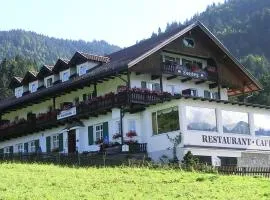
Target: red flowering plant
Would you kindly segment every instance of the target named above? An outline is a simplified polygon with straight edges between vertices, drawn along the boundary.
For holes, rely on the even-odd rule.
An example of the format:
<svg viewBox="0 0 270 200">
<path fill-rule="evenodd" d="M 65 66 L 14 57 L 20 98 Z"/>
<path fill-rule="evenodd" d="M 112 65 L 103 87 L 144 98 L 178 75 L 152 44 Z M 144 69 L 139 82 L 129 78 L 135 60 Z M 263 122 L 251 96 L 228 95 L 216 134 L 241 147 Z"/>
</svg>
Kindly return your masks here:
<svg viewBox="0 0 270 200">
<path fill-rule="evenodd" d="M 132 138 L 138 135 L 137 134 L 135 131 L 128 131 L 130 132 L 126 133 L 126 135 L 128 138 Z"/>
<path fill-rule="evenodd" d="M 115 139 L 115 140 L 119 138 L 121 138 L 122 135 L 120 133 L 116 133 L 113 135 L 113 139 Z"/>
</svg>

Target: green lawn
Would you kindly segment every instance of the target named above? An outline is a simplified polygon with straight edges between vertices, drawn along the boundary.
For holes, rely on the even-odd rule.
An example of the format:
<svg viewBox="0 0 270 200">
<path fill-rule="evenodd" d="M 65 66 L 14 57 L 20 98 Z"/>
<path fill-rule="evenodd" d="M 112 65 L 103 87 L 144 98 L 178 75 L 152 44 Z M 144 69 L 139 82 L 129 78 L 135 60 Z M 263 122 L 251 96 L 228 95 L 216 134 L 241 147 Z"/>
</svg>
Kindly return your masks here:
<svg viewBox="0 0 270 200">
<path fill-rule="evenodd" d="M 118 168 L 75 168 L 61 167 L 50 165 L 26 164 L 6 164 L 0 164 L 0 199 L 74 199 L 171 199 L 212 199 L 226 199 L 230 200 L 251 199 L 270 199 L 270 179 L 248 177 L 226 176 L 211 174 L 203 174 L 199 173 L 185 172 L 178 170 L 158 169 L 136 168 L 130 168 L 126 167 Z"/>
</svg>

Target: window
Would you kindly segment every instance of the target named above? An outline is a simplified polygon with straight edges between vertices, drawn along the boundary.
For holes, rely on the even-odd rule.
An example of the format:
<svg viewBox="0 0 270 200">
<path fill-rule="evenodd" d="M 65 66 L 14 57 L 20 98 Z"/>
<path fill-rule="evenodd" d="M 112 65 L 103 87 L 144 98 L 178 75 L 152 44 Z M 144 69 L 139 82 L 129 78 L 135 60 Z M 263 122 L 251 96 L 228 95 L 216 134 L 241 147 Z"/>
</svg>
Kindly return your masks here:
<svg viewBox="0 0 270 200">
<path fill-rule="evenodd" d="M 34 82 L 29 83 L 29 91 L 32 93 L 37 91 L 38 86 L 38 82 L 36 81 Z"/>
<path fill-rule="evenodd" d="M 98 124 L 100 125 L 96 125 L 95 128 L 95 137 L 96 141 L 104 139 L 103 138 L 103 124 Z"/>
<path fill-rule="evenodd" d="M 128 123 L 128 131 L 132 131 L 136 132 L 136 121 L 134 120 L 129 120 Z"/>
<path fill-rule="evenodd" d="M 190 38 L 184 38 L 183 40 L 183 44 L 185 47 L 194 48 L 195 47 L 195 43 L 194 39 Z"/>
<path fill-rule="evenodd" d="M 5 147 L 4 150 L 4 154 L 8 154 L 12 152 L 10 152 L 10 147 Z"/>
<path fill-rule="evenodd" d="M 204 98 L 206 98 L 210 99 L 211 98 L 211 94 L 210 91 L 204 90 Z"/>
<path fill-rule="evenodd" d="M 32 153 L 36 151 L 35 143 L 34 139 L 33 141 L 29 142 L 29 152 L 33 152 Z"/>
<path fill-rule="evenodd" d="M 187 106 L 186 109 L 187 128 L 189 130 L 209 131 L 217 131 L 216 118 L 216 114 L 215 109 L 206 108 L 196 107 Z"/>
<path fill-rule="evenodd" d="M 167 92 L 172 93 L 170 94 L 175 94 L 176 92 L 175 85 L 167 85 Z"/>
<path fill-rule="evenodd" d="M 270 116 L 268 115 L 258 114 L 254 114 L 254 118 L 255 134 L 257 136 L 270 136 Z"/>
<path fill-rule="evenodd" d="M 238 112 L 232 111 L 228 111 L 222 110 L 222 114 L 223 130 L 224 133 L 233 133 L 244 134 L 248 134 L 250 133 L 248 119 L 248 113 Z"/>
<path fill-rule="evenodd" d="M 23 87 L 17 87 L 19 88 L 15 88 L 15 95 L 17 98 L 22 96 L 23 92 Z"/>
<path fill-rule="evenodd" d="M 50 78 L 46 78 L 45 81 L 45 85 L 47 88 L 53 86 L 53 77 L 48 77 Z"/>
<path fill-rule="evenodd" d="M 211 92 L 207 90 L 204 90 L 204 97 L 210 99 L 219 99 L 219 97 L 218 92 Z"/>
<path fill-rule="evenodd" d="M 160 91 L 160 84 L 159 83 L 155 83 L 142 81 L 141 84 L 141 88 L 146 89 L 146 88 L 152 91 Z"/>
<path fill-rule="evenodd" d="M 20 143 L 16 145 L 16 151 L 19 153 L 25 152 L 24 151 L 23 145 L 24 144 Z"/>
<path fill-rule="evenodd" d="M 173 107 L 171 108 L 165 109 L 152 113 L 152 122 L 153 134 L 155 135 L 179 130 L 179 118 L 178 107 Z"/>
<path fill-rule="evenodd" d="M 56 149 L 59 148 L 59 135 L 57 134 L 58 135 L 53 135 L 52 138 L 52 149 Z"/>
<path fill-rule="evenodd" d="M 83 65 L 81 65 L 80 67 L 79 65 L 79 69 L 78 72 L 79 76 L 80 76 L 87 73 L 87 66 Z"/>
<path fill-rule="evenodd" d="M 61 74 L 61 78 L 62 82 L 68 81 L 69 80 L 70 72 L 71 71 L 68 70 L 60 72 Z"/>
<path fill-rule="evenodd" d="M 218 92 L 211 92 L 211 98 L 214 99 L 219 99 L 219 97 Z"/>
<path fill-rule="evenodd" d="M 192 96 L 196 96 L 194 97 L 198 96 L 198 93 L 196 89 L 190 89 L 190 95 Z"/>
</svg>

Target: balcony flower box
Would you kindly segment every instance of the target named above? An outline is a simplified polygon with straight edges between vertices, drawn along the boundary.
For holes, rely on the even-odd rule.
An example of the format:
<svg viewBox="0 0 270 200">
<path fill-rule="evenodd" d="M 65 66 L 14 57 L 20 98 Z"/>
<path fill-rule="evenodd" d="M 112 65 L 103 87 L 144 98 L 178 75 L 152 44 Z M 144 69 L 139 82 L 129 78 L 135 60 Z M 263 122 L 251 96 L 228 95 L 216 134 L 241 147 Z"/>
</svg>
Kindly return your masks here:
<svg viewBox="0 0 270 200">
<path fill-rule="evenodd" d="M 132 138 L 138 135 L 137 134 L 135 131 L 128 131 L 130 132 L 126 133 L 126 135 L 128 138 Z"/>
</svg>

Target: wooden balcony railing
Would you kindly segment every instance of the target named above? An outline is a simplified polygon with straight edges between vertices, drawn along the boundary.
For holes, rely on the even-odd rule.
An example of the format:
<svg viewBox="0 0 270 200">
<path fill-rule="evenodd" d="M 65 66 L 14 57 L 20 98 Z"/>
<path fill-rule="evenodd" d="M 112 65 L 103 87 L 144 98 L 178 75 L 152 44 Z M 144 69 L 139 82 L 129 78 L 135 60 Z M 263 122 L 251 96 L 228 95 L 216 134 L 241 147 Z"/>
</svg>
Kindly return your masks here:
<svg viewBox="0 0 270 200">
<path fill-rule="evenodd" d="M 68 117 L 57 120 L 57 114 L 61 111 L 51 111 L 47 113 L 37 114 L 39 115 L 32 114 L 32 116 L 25 120 L 23 120 L 18 123 L 11 123 L 4 125 L 0 126 L 0 141 L 13 137 L 17 137 L 21 136 L 49 128 L 56 126 L 59 124 L 64 124 L 66 119 L 79 118 L 92 115 L 96 116 L 109 110 L 116 107 L 133 104 L 139 104 L 143 106 L 160 102 L 167 99 L 172 96 L 168 93 L 164 92 L 162 93 L 139 89 L 140 88 L 133 88 L 124 90 L 117 93 L 111 93 L 78 103 L 76 106 L 76 114 Z"/>
<path fill-rule="evenodd" d="M 213 80 L 213 81 L 217 80 L 217 76 L 216 67 L 207 66 L 205 69 L 201 69 L 198 67 L 189 67 L 177 64 L 178 63 L 169 63 L 165 62 L 167 63 L 163 63 L 162 69 L 163 73 L 188 77 L 196 79 L 209 80 Z"/>
</svg>

